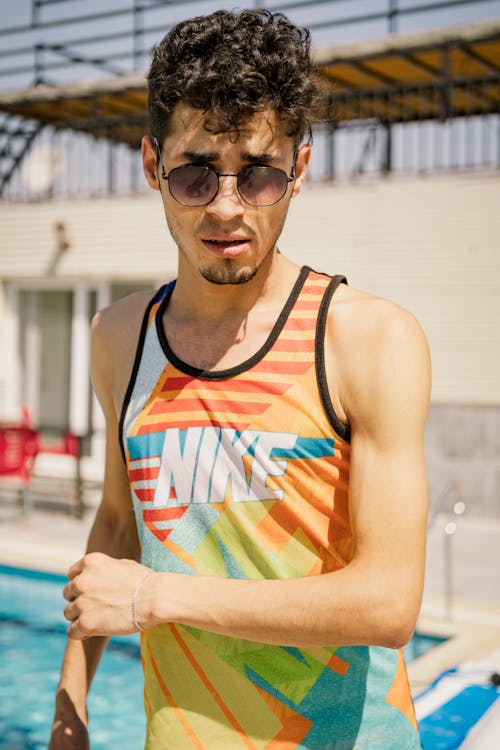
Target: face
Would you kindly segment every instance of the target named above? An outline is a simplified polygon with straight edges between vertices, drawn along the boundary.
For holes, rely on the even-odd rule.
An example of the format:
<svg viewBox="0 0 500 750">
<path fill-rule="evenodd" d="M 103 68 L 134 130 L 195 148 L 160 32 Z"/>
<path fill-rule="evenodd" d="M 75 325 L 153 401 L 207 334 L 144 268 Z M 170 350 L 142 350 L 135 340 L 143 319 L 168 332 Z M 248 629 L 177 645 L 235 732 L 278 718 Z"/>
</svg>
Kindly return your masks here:
<svg viewBox="0 0 500 750">
<path fill-rule="evenodd" d="M 249 165 L 266 165 L 280 168 L 290 177 L 296 156 L 294 179 L 288 183 L 284 197 L 273 205 L 256 207 L 245 202 L 238 193 L 236 178 L 231 176 L 219 177 L 219 192 L 209 204 L 204 206 L 184 206 L 177 202 L 170 193 L 167 179 L 163 178 L 156 148 L 151 138 L 144 137 L 142 148 L 144 171 L 149 184 L 153 189 L 160 190 L 169 229 L 179 249 L 179 275 L 193 274 L 215 284 L 238 284 L 247 282 L 254 277 L 261 265 L 275 249 L 277 240 L 281 232 L 291 198 L 298 193 L 304 181 L 311 148 L 305 144 L 296 152 L 292 139 L 287 136 L 274 111 L 268 110 L 253 117 L 240 127 L 237 138 L 235 132 L 212 134 L 205 127 L 209 116 L 184 104 L 178 104 L 172 114 L 169 133 L 161 148 L 162 161 L 167 175 L 174 168 L 191 164 L 202 164 L 212 167 L 216 172 L 236 174 Z"/>
</svg>

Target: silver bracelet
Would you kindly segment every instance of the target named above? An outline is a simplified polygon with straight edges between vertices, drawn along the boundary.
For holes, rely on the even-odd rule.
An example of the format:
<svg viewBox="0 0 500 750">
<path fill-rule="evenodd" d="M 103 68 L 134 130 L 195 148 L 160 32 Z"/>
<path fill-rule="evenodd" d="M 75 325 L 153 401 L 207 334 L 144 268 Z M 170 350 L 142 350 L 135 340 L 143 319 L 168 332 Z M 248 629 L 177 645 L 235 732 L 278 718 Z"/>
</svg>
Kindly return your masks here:
<svg viewBox="0 0 500 750">
<path fill-rule="evenodd" d="M 156 571 L 151 570 L 145 574 L 143 578 L 138 583 L 134 592 L 131 604 L 132 619 L 134 627 L 138 630 L 141 631 L 147 630 L 141 626 L 137 620 L 135 610 L 137 597 L 142 586 L 146 579 Z"/>
</svg>

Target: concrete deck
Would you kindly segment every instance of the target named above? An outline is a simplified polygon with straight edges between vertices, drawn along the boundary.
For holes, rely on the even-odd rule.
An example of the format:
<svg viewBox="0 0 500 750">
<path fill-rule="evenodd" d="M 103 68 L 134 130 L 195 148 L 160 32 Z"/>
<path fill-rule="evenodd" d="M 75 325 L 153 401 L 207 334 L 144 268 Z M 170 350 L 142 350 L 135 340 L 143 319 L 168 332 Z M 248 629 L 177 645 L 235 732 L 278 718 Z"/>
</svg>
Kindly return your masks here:
<svg viewBox="0 0 500 750">
<path fill-rule="evenodd" d="M 480 518 L 466 515 L 457 519 L 456 535 L 447 539 L 443 529 L 450 518 L 443 516 L 437 517 L 429 533 L 425 590 L 418 627 L 421 632 L 445 636 L 449 639 L 409 665 L 409 675 L 413 693 L 417 694 L 443 670 L 465 661 L 486 660 L 490 657 L 494 660 L 500 649 L 500 519 Z M 64 573 L 70 565 L 84 553 L 86 539 L 93 521 L 94 509 L 88 510 L 82 519 L 73 518 L 69 513 L 36 510 L 26 518 L 17 505 L 0 499 L 0 564 Z M 447 591 L 445 571 L 447 558 L 450 562 L 450 573 Z"/>
</svg>

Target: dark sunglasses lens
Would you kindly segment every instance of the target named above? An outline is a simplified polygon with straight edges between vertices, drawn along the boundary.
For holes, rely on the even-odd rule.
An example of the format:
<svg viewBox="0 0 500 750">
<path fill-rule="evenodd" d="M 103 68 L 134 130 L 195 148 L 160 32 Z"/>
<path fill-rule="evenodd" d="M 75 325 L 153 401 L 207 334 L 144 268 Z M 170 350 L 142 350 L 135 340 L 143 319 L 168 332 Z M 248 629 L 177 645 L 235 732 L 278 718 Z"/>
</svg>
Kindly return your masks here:
<svg viewBox="0 0 500 750">
<path fill-rule="evenodd" d="M 288 182 L 286 173 L 282 170 L 274 167 L 266 166 L 249 166 L 242 171 L 238 177 L 238 189 L 241 196 L 247 203 L 256 206 L 263 206 L 272 205 L 280 200 L 284 195 L 286 191 Z"/>
<path fill-rule="evenodd" d="M 218 188 L 218 179 L 216 174 L 211 168 L 201 165 L 189 165 L 172 169 L 168 176 L 169 189 L 173 197 L 180 203 L 187 206 L 200 206 L 208 204 L 216 195 Z"/>
</svg>

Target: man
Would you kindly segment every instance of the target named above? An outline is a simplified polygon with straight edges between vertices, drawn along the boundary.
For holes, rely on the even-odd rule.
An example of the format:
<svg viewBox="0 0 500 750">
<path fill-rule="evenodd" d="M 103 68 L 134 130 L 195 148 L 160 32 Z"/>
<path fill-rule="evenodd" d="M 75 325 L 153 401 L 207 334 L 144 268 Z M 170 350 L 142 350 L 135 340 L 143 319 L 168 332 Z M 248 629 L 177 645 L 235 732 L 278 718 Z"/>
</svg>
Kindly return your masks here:
<svg viewBox="0 0 500 750">
<path fill-rule="evenodd" d="M 311 145 L 303 142 L 313 116 L 322 109 L 321 93 L 311 77 L 308 34 L 281 16 L 261 11 L 219 12 L 179 24 L 156 48 L 149 76 L 150 136 L 143 139 L 143 165 L 148 184 L 160 193 L 167 222 L 179 250 L 177 279 L 154 294 L 137 293 L 99 314 L 93 324 L 92 376 L 107 422 L 107 453 L 103 498 L 89 539 L 88 554 L 71 567 L 65 592 L 69 639 L 56 701 L 51 748 L 88 747 L 85 698 L 107 636 L 141 631 L 148 749 L 305 748 L 309 750 L 412 750 L 421 747 L 400 648 L 412 634 L 421 600 L 427 502 L 422 435 L 429 398 L 429 362 L 425 339 L 413 316 L 395 305 L 289 261 L 276 247 L 291 199 L 299 193 L 306 175 Z"/>
</svg>

